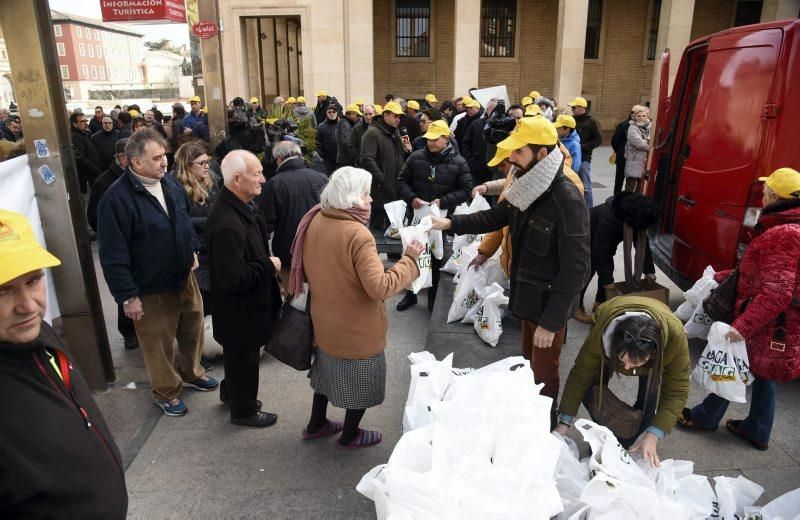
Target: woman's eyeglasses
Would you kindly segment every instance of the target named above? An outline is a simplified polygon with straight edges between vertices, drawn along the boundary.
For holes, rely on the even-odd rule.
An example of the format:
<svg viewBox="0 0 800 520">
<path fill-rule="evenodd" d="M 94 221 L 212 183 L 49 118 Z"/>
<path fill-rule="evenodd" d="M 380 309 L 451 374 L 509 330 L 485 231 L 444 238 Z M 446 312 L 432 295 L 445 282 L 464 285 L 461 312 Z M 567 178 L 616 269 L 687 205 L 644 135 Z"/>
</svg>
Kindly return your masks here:
<svg viewBox="0 0 800 520">
<path fill-rule="evenodd" d="M 624 331 L 623 340 L 625 344 L 629 344 L 633 343 L 638 349 L 645 352 L 649 352 L 656 349 L 657 347 L 656 343 L 652 340 L 634 337 L 634 335 L 628 331 Z"/>
<path fill-rule="evenodd" d="M 204 160 L 202 161 L 192 161 L 191 164 L 200 165 L 198 166 L 204 167 L 209 166 L 210 162 L 209 160 Z"/>
</svg>

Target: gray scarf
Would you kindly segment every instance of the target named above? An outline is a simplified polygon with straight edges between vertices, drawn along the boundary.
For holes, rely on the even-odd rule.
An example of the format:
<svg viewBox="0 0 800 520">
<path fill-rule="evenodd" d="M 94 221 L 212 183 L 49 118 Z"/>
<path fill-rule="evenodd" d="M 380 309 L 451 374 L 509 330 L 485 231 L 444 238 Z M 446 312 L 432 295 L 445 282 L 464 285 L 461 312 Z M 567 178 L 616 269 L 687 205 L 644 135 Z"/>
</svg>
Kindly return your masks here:
<svg viewBox="0 0 800 520">
<path fill-rule="evenodd" d="M 536 164 L 528 173 L 521 177 L 514 177 L 506 195 L 506 200 L 521 211 L 526 211 L 530 205 L 534 202 L 549 188 L 556 176 L 564 159 L 564 156 L 557 145 L 556 148 L 543 159 Z"/>
</svg>

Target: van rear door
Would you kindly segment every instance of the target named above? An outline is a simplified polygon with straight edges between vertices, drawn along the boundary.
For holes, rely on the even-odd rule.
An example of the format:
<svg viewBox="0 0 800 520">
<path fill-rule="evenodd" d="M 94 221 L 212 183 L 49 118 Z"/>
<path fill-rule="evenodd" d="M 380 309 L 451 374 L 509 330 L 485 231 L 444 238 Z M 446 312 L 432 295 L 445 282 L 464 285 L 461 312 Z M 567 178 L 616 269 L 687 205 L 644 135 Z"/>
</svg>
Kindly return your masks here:
<svg viewBox="0 0 800 520">
<path fill-rule="evenodd" d="M 699 87 L 692 104 L 691 125 L 681 147 L 673 225 L 674 244 L 672 254 L 672 264 L 677 271 L 691 280 L 698 279 L 707 264 L 716 268 L 729 267 L 735 259 L 738 239 L 748 195 L 752 184 L 762 136 L 762 113 L 769 100 L 783 36 L 783 30 L 776 29 L 744 33 L 724 34 L 710 39 Z"/>
</svg>

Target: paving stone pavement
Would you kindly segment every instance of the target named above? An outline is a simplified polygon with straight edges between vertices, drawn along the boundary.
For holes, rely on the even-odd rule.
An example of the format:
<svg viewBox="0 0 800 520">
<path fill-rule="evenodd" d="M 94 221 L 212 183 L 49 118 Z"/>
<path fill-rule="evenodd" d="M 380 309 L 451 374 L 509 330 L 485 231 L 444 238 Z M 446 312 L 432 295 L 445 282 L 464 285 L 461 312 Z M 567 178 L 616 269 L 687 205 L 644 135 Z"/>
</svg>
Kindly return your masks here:
<svg viewBox="0 0 800 520">
<path fill-rule="evenodd" d="M 362 426 L 384 432 L 384 443 L 366 450 L 337 450 L 334 438 L 303 442 L 300 435 L 310 413 L 312 393 L 306 375 L 292 370 L 265 355 L 260 368 L 261 385 L 259 395 L 265 410 L 278 413 L 278 425 L 264 429 L 250 429 L 232 426 L 216 392 L 205 393 L 186 390 L 184 397 L 191 412 L 183 418 L 164 417 L 153 404 L 140 351 L 126 351 L 116 327 L 116 309 L 95 261 L 118 380 L 108 390 L 94 394 L 125 458 L 127 484 L 130 498 L 129 519 L 229 518 L 266 519 L 374 519 L 373 503 L 356 492 L 355 485 L 370 468 L 387 461 L 400 435 L 402 415 L 410 378 L 406 355 L 424 349 L 429 322 L 425 296 L 420 296 L 420 304 L 400 314 L 393 310 L 400 297 L 386 301 L 389 317 L 386 401 L 380 406 L 366 411 Z M 694 461 L 696 472 L 710 476 L 742 474 L 766 488 L 761 504 L 800 486 L 800 447 L 798 443 L 800 383 L 778 384 L 777 414 L 769 451 L 758 452 L 724 431 L 698 433 L 676 430 L 659 444 L 660 457 Z M 613 190 L 613 167 L 608 164 L 609 146 L 596 150 L 593 162 L 594 203 L 602 203 Z M 569 339 L 562 353 L 562 385 L 589 327 L 573 320 L 569 325 Z M 670 302 L 673 309 L 682 302 L 682 292 L 659 273 L 660 281 L 672 288 Z M 635 388 L 621 380 L 613 383 L 631 403 L 635 398 Z M 748 405 L 733 404 L 727 417 L 742 418 L 747 414 Z M 693 385 L 688 405 L 701 401 L 705 394 Z M 345 412 L 331 407 L 329 417 L 342 420 Z M 695 359 L 703 348 L 698 341 L 690 345 Z M 210 375 L 221 379 L 222 367 L 220 362 Z M 591 283 L 586 302 L 591 304 L 595 282 Z M 618 259 L 618 275 L 621 279 L 622 261 Z M 574 430 L 569 434 L 578 440 L 579 435 Z M 588 454 L 588 444 L 581 449 Z"/>
</svg>

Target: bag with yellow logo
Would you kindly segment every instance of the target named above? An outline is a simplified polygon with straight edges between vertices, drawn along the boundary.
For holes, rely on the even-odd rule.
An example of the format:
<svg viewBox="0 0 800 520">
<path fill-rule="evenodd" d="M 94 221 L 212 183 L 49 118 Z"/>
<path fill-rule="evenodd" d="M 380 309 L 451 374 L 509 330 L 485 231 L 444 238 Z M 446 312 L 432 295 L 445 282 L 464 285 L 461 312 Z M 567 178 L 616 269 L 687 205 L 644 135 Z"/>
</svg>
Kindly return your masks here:
<svg viewBox="0 0 800 520">
<path fill-rule="evenodd" d="M 731 329 L 730 325 L 720 322 L 716 322 L 711 325 L 708 337 L 708 343 L 699 360 L 691 376 L 692 381 L 699 386 L 729 401 L 741 403 L 746 403 L 746 386 L 752 382 L 745 341 L 731 342 L 724 337 Z"/>
</svg>

